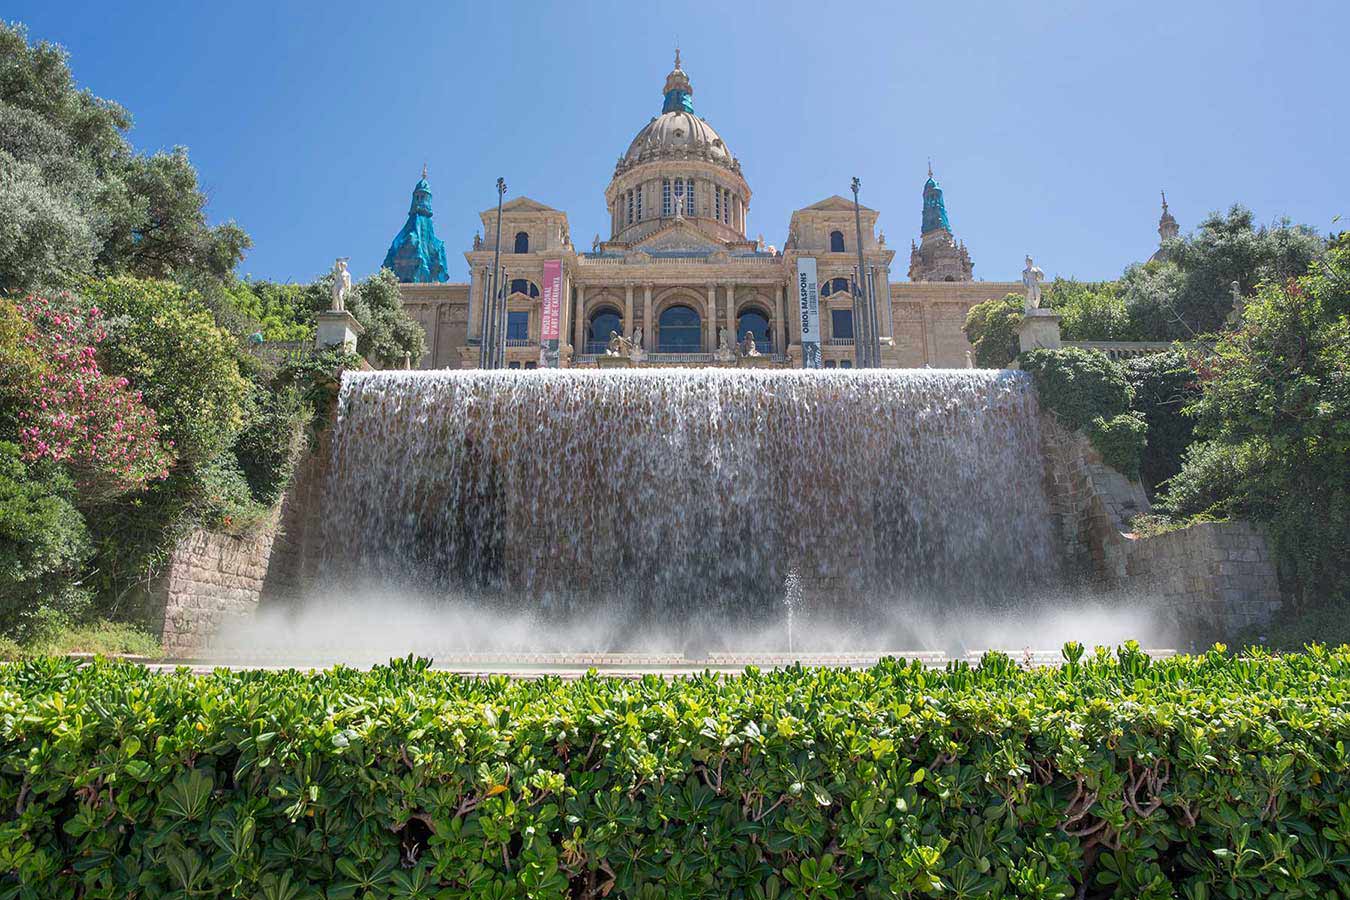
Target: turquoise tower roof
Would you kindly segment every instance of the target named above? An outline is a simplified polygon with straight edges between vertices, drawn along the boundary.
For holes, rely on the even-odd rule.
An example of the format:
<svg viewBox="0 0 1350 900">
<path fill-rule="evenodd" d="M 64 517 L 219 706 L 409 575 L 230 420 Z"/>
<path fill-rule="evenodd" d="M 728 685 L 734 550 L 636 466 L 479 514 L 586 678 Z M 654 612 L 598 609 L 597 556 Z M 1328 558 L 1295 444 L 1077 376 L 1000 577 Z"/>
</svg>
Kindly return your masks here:
<svg viewBox="0 0 1350 900">
<path fill-rule="evenodd" d="M 951 233 L 951 228 L 945 206 L 942 190 L 934 179 L 930 163 L 928 178 L 925 184 L 923 194 L 924 198 L 921 234 L 926 234 L 940 229 Z"/>
<path fill-rule="evenodd" d="M 436 237 L 432 220 L 431 194 L 424 166 L 421 179 L 415 185 L 407 221 L 393 241 L 383 262 L 383 267 L 391 269 L 401 283 L 436 283 L 449 281 L 447 258 L 443 242 Z"/>
</svg>

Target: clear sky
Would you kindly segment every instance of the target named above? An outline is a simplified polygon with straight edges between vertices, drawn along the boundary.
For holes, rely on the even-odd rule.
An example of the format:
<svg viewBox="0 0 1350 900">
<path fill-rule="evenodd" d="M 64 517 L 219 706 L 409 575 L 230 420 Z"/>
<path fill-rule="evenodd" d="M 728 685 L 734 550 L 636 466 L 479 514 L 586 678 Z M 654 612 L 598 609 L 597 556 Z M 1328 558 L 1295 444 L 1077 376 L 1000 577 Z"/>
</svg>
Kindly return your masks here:
<svg viewBox="0 0 1350 900">
<path fill-rule="evenodd" d="M 131 139 L 142 151 L 186 145 L 208 191 L 212 221 L 235 218 L 255 239 L 240 272 L 263 278 L 307 281 L 347 255 L 357 276 L 376 270 L 403 221 L 423 162 L 429 166 L 437 229 L 458 272 L 483 210 L 495 204 L 494 181 L 568 213 L 574 242 L 583 249 L 608 223 L 602 194 L 617 158 L 660 105 L 677 38 L 696 106 L 740 159 L 752 191 L 748 232 L 782 246 L 791 210 L 843 193 L 856 173 L 897 257 L 894 277 L 904 278 L 909 240 L 918 234 L 926 159 L 932 156 L 955 232 L 971 249 L 977 279 L 1015 279 L 1027 252 L 1050 274 L 1107 279 L 1154 250 L 1161 187 L 1185 232 L 1207 212 L 1242 201 L 1264 222 L 1286 215 L 1326 232 L 1337 214 L 1350 214 L 1350 128 L 1344 39 L 1350 31 L 1350 2 L 1173 1 L 1169 2 L 702 2 L 659 3 L 363 2 L 96 3 L 7 0 L 0 14 L 69 49 L 78 83 L 129 108 L 136 120 Z"/>
</svg>

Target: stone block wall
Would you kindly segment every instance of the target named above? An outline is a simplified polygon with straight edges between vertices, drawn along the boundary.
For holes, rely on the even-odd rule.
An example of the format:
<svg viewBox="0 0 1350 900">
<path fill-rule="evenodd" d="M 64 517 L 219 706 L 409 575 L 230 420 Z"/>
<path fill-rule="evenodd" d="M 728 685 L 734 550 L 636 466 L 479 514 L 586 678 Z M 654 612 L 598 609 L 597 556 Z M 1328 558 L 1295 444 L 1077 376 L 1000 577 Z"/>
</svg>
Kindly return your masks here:
<svg viewBox="0 0 1350 900">
<path fill-rule="evenodd" d="M 193 657 L 209 649 L 212 637 L 232 618 L 247 618 L 255 612 L 260 599 L 276 532 L 275 527 L 267 527 L 250 536 L 235 536 L 196 530 L 179 542 L 169 564 L 152 593 L 163 601 L 162 641 L 166 655 L 173 657 Z"/>
<path fill-rule="evenodd" d="M 1154 536 L 1140 537 L 1131 530 L 1130 519 L 1151 509 L 1142 487 L 1106 465 L 1083 433 L 1066 430 L 1049 414 L 1043 414 L 1041 423 L 1046 488 L 1070 572 L 1076 572 L 1082 587 L 1118 596 L 1123 603 L 1133 603 L 1151 613 L 1160 631 L 1183 648 L 1198 647 L 1229 637 L 1236 630 L 1269 621 L 1282 602 L 1274 560 L 1264 534 L 1250 522 L 1238 521 L 1199 524 Z"/>
</svg>

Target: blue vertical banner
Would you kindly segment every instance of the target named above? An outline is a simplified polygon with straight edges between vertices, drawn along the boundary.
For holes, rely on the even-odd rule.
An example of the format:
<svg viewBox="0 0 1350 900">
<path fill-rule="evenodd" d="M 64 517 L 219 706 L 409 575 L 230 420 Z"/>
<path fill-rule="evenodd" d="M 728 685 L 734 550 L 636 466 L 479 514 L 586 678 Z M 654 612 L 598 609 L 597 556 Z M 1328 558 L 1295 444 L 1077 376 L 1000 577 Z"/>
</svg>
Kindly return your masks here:
<svg viewBox="0 0 1350 900">
<path fill-rule="evenodd" d="M 822 369 L 822 355 L 820 331 L 819 298 L 819 286 L 817 280 L 817 266 L 815 258 L 803 257 L 797 260 L 799 318 L 804 369 Z"/>
</svg>

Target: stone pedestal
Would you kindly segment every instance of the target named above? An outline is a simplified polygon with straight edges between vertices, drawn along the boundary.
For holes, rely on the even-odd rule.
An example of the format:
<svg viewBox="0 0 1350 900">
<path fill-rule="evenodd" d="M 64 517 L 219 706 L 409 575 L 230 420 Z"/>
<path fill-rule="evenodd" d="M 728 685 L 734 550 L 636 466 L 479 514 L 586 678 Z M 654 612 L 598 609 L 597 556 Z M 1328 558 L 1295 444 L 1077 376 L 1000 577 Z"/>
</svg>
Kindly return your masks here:
<svg viewBox="0 0 1350 900">
<path fill-rule="evenodd" d="M 607 354 L 603 354 L 596 357 L 597 366 L 600 368 L 625 368 L 634 367 L 634 361 L 626 356 L 611 356 Z"/>
<path fill-rule="evenodd" d="M 352 315 L 345 311 L 334 311 L 330 310 L 318 313 L 315 343 L 317 349 L 322 350 L 342 346 L 350 352 L 356 352 L 358 338 L 365 330 Z"/>
<path fill-rule="evenodd" d="M 743 367 L 762 368 L 770 368 L 776 365 L 775 361 L 772 357 L 765 355 L 750 355 L 740 357 L 737 361 L 737 365 Z"/>
<path fill-rule="evenodd" d="M 1050 309 L 1037 309 L 1025 313 L 1018 331 L 1020 350 L 1024 352 L 1036 349 L 1057 349 L 1061 348 L 1060 323 L 1061 316 Z"/>
</svg>

